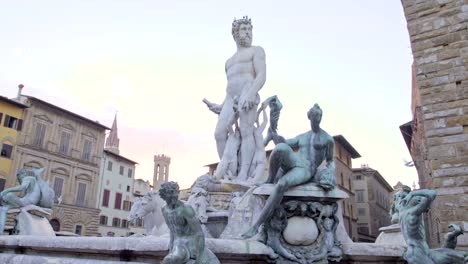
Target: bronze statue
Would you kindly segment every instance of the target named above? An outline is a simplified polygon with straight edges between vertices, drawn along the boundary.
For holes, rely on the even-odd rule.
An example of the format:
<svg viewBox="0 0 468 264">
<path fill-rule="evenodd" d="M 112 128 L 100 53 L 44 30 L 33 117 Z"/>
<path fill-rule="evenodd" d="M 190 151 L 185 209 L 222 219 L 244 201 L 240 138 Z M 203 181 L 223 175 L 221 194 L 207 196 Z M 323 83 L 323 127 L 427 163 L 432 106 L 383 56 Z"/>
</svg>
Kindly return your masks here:
<svg viewBox="0 0 468 264">
<path fill-rule="evenodd" d="M 390 213 L 391 219 L 391 224 L 395 224 L 399 223 L 399 219 L 400 201 L 404 198 L 405 198 L 407 194 L 411 192 L 411 188 L 409 186 L 403 185 L 398 191 L 393 194 L 393 203 L 389 213 Z"/>
<path fill-rule="evenodd" d="M 462 233 L 461 228 L 455 225 L 451 225 L 455 232 L 447 236 L 447 240 L 445 244 L 448 247 L 435 249 L 430 249 L 426 241 L 422 214 L 428 211 L 432 202 L 436 197 L 436 191 L 424 189 L 410 192 L 400 201 L 399 212 L 399 218 L 403 236 L 407 244 L 407 249 L 403 256 L 406 261 L 410 264 L 465 264 L 468 260 L 468 252 L 459 251 L 454 249 L 456 245 L 456 237 Z"/>
<path fill-rule="evenodd" d="M 220 263 L 216 257 L 209 249 L 205 248 L 205 239 L 200 222 L 193 208 L 189 205 L 185 205 L 182 201 L 178 200 L 179 190 L 178 184 L 174 182 L 167 182 L 162 184 L 159 193 L 160 197 L 166 201 L 167 205 L 162 208 L 163 215 L 170 232 L 169 254 L 162 261 L 163 264 L 215 264 Z"/>
<path fill-rule="evenodd" d="M 322 115 L 322 110 L 316 103 L 307 113 L 308 119 L 310 120 L 311 130 L 292 139 L 285 140 L 273 130 L 269 130 L 269 133 L 273 133 L 271 136 L 276 145 L 270 156 L 270 161 L 269 176 L 266 183 L 274 183 L 275 187 L 268 199 L 259 217 L 252 227 L 242 237 L 249 238 L 254 236 L 258 231 L 260 225 L 271 218 L 276 206 L 280 204 L 284 194 L 289 188 L 314 181 L 326 191 L 331 190 L 336 185 L 336 181 L 334 173 L 334 163 L 333 159 L 334 141 L 332 137 L 320 127 Z M 326 163 L 325 167 L 318 169 L 324 160 Z M 297 148 L 297 153 L 292 149 Z"/>
</svg>

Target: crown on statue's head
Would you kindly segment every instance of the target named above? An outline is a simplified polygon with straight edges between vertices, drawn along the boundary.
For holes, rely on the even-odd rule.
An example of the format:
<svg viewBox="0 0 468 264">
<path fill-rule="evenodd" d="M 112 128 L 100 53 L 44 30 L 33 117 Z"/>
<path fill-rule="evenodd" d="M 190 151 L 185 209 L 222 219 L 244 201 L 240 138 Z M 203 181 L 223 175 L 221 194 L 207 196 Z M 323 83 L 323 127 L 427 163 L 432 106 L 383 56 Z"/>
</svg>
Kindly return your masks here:
<svg viewBox="0 0 468 264">
<path fill-rule="evenodd" d="M 232 23 L 233 28 L 241 24 L 251 24 L 251 18 L 250 18 L 247 16 L 243 16 L 243 18 L 239 19 L 234 18 L 233 22 Z"/>
</svg>

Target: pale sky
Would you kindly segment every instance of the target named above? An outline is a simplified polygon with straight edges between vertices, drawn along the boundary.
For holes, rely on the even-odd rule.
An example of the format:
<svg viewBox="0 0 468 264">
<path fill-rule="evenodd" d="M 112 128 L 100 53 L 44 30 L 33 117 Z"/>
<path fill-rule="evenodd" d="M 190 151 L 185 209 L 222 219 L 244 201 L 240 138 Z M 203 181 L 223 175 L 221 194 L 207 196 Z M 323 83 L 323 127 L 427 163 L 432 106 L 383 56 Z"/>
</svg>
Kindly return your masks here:
<svg viewBox="0 0 468 264">
<path fill-rule="evenodd" d="M 322 127 L 332 135 L 342 134 L 363 157 L 353 161 L 353 168 L 367 164 L 381 173 L 392 186 L 399 180 L 408 185 L 418 180 L 415 168 L 404 167 L 404 159 L 410 160 L 410 156 L 399 129 L 400 125 L 411 120 L 411 69 L 412 57 L 406 23 L 400 1 L 377 0 L 337 1 L 204 1 L 109 0 L 51 1 L 12 1 L 0 0 L 0 96 L 15 97 L 18 83 L 24 83 L 23 93 L 34 96 L 110 126 L 117 110 L 121 155 L 138 162 L 136 178 L 153 179 L 153 155 L 163 153 L 171 157 L 170 178 L 186 188 L 199 176 L 207 171 L 204 165 L 218 161 L 213 133 L 217 118 L 201 101 L 205 97 L 212 101 L 221 103 L 225 94 L 226 80 L 223 63 L 235 52 L 235 44 L 231 35 L 231 20 L 247 15 L 253 19 L 253 45 L 262 46 L 266 53 L 267 81 L 260 93 L 262 99 L 277 94 L 284 105 L 279 123 L 279 133 L 289 138 L 310 129 L 305 112 L 315 103 L 319 103 L 323 110 Z"/>
</svg>

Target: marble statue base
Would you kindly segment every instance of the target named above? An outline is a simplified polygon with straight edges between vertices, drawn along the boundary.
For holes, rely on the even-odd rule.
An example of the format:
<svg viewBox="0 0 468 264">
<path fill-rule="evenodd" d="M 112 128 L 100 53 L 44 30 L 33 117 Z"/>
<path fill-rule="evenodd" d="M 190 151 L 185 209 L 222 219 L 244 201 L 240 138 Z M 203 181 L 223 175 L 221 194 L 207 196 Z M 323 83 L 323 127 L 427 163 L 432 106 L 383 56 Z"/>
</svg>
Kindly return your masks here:
<svg viewBox="0 0 468 264">
<path fill-rule="evenodd" d="M 7 214 L 16 214 L 16 223 L 14 227 L 14 234 L 21 235 L 48 236 L 55 236 L 55 233 L 49 222 L 47 218 L 51 215 L 52 211 L 51 209 L 39 207 L 34 205 L 29 205 L 24 207 L 16 209 L 10 209 Z"/>
<path fill-rule="evenodd" d="M 169 238 L 164 238 L 151 236 L 145 237 L 66 237 L 12 236 L 1 236 L 0 243 L 2 250 L 0 257 L 0 263 L 18 264 L 33 263 L 87 264 L 115 264 L 120 263 L 137 264 L 160 263 L 168 251 Z M 238 240 L 206 239 L 206 246 L 217 256 L 221 263 L 238 264 L 253 263 L 260 264 L 274 263 L 273 254 L 270 248 L 259 242 L 248 240 Z M 366 243 L 343 244 L 344 257 L 339 264 L 404 264 L 402 257 L 404 250 L 403 245 L 397 245 Z"/>
<path fill-rule="evenodd" d="M 328 261 L 340 261 L 343 254 L 342 243 L 347 243 L 351 241 L 347 235 L 343 224 L 341 211 L 339 207 L 339 201 L 349 197 L 345 192 L 337 188 L 327 192 L 313 183 L 311 183 L 291 188 L 285 193 L 282 201 L 276 208 L 272 218 L 265 223 L 263 232 L 265 237 L 266 245 L 270 246 L 278 255 L 278 263 L 328 263 Z M 275 184 L 265 184 L 253 190 L 253 194 L 267 198 L 274 190 Z M 341 235 L 341 239 L 337 238 Z"/>
<path fill-rule="evenodd" d="M 401 232 L 401 228 L 400 224 L 393 224 L 393 225 L 382 227 L 379 229 L 380 233 L 375 242 L 377 244 L 393 244 L 406 245 L 406 243 L 403 236 Z"/>
</svg>

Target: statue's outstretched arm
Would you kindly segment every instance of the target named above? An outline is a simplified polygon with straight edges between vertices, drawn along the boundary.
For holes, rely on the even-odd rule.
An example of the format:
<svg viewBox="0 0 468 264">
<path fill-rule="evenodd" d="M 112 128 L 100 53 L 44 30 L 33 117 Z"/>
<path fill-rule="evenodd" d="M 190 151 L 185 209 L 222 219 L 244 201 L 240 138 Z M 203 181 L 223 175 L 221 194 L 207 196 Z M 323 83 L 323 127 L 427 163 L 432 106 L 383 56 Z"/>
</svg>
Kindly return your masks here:
<svg viewBox="0 0 468 264">
<path fill-rule="evenodd" d="M 14 187 L 8 188 L 1 192 L 0 195 L 2 196 L 8 193 L 13 192 L 20 192 L 24 190 L 26 190 L 30 183 L 30 181 L 26 179 L 25 178 L 21 184 L 21 185 L 16 186 Z"/>
<path fill-rule="evenodd" d="M 220 114 L 221 110 L 222 110 L 223 104 L 218 104 L 211 102 L 205 98 L 201 101 L 206 104 L 210 111 L 211 111 L 216 114 Z"/>
</svg>

